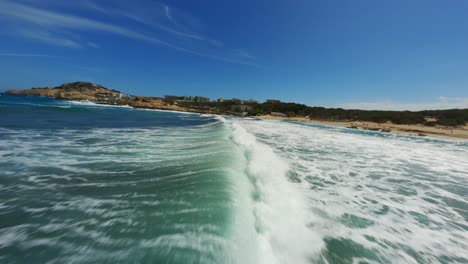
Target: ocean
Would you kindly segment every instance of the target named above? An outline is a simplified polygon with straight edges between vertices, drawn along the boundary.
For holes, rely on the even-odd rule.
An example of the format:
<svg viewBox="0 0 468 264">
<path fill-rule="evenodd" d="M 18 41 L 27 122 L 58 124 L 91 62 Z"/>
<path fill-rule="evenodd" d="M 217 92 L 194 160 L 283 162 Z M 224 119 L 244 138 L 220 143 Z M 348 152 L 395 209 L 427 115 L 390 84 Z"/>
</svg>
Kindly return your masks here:
<svg viewBox="0 0 468 264">
<path fill-rule="evenodd" d="M 263 120 L 107 106 L 84 102 L 63 101 L 46 98 L 0 94 L 0 263 L 316 263 L 468 263 L 468 141 L 439 139 L 282 121 Z"/>
</svg>

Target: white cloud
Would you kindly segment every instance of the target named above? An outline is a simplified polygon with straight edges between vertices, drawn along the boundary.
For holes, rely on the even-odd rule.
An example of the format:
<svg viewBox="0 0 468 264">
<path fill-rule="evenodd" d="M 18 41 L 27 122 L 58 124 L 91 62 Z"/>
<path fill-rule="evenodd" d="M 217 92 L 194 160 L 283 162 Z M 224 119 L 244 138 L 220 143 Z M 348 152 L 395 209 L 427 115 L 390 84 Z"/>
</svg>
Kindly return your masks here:
<svg viewBox="0 0 468 264">
<path fill-rule="evenodd" d="M 196 19 L 178 10 L 163 4 L 143 1 L 138 5 L 134 3 L 130 5 L 125 1 L 112 1 L 112 7 L 102 7 L 90 1 L 83 1 L 81 7 L 90 12 L 98 12 L 107 16 L 117 16 L 121 18 L 131 19 L 135 23 L 141 24 L 133 30 L 128 28 L 131 23 L 120 23 L 126 26 L 115 25 L 115 18 L 113 24 L 100 21 L 86 17 L 73 15 L 50 10 L 50 6 L 64 8 L 65 4 L 49 0 L 34 2 L 35 6 L 17 3 L 6 0 L 0 0 L 0 17 L 9 18 L 7 25 L 12 26 L 7 32 L 12 33 L 48 44 L 72 48 L 87 47 L 95 48 L 99 46 L 95 41 L 84 40 L 79 34 L 92 31 L 109 33 L 132 39 L 165 46 L 179 51 L 226 62 L 256 66 L 254 58 L 244 51 L 225 48 L 221 41 L 203 37 L 192 30 L 186 30 L 191 26 L 196 27 L 198 23 Z M 47 10 L 36 7 L 41 4 L 47 6 Z M 146 5 L 153 3 L 152 7 L 148 9 Z M 73 3 L 75 10 L 77 4 Z"/>
<path fill-rule="evenodd" d="M 61 46 L 71 48 L 81 48 L 81 45 L 77 42 L 73 40 L 67 38 L 63 36 L 59 36 L 58 34 L 54 34 L 48 31 L 40 30 L 26 30 L 20 29 L 16 31 L 18 34 L 28 38 L 34 39 L 46 43 L 57 46 Z"/>
<path fill-rule="evenodd" d="M 235 49 L 231 51 L 237 56 L 248 59 L 253 59 L 251 60 L 256 59 L 253 56 L 246 52 L 242 50 L 238 49 Z"/>
<path fill-rule="evenodd" d="M 177 24 L 172 17 L 171 13 L 171 9 L 168 7 L 170 6 L 164 5 L 164 9 L 166 17 L 174 24 L 177 25 Z"/>
<path fill-rule="evenodd" d="M 99 45 L 93 42 L 89 41 L 88 40 L 87 45 L 90 47 L 95 48 L 99 48 Z"/>
<path fill-rule="evenodd" d="M 130 38 L 138 39 L 155 43 L 162 43 L 159 39 L 152 37 L 117 26 L 85 18 L 69 15 L 64 15 L 57 13 L 10 2 L 8 1 L 0 1 L 0 14 L 41 26 L 50 30 L 64 29 L 87 30 L 102 31 L 116 34 Z"/>
<path fill-rule="evenodd" d="M 23 53 L 25 54 L 19 53 L 0 53 L 0 56 L 7 57 L 45 57 L 56 58 L 56 56 L 44 54 L 33 54 Z"/>
<path fill-rule="evenodd" d="M 441 96 L 433 101 L 429 102 L 407 103 L 402 103 L 389 101 L 373 102 L 354 102 L 344 103 L 338 106 L 347 109 L 377 110 L 407 110 L 411 111 L 428 110 L 453 109 L 458 108 L 462 109 L 464 108 L 468 108 L 468 98 L 458 97 L 453 98 Z"/>
<path fill-rule="evenodd" d="M 157 14 L 162 12 L 165 13 L 164 17 L 168 19 L 170 23 L 180 27 L 175 21 L 170 14 L 170 10 L 168 6 L 156 3 L 151 3 L 157 7 L 155 8 L 138 8 L 138 5 L 129 7 L 127 7 L 128 3 L 119 1 L 114 1 L 113 6 L 109 8 L 105 8 L 95 3 L 90 1 L 85 1 L 86 6 L 100 13 L 110 16 L 120 16 L 134 21 L 143 24 L 151 26 L 172 34 L 182 37 L 200 40 L 204 38 L 193 32 L 185 32 L 181 30 L 178 30 L 166 25 L 160 21 L 162 16 Z M 152 13 L 148 14 L 149 10 Z"/>
</svg>

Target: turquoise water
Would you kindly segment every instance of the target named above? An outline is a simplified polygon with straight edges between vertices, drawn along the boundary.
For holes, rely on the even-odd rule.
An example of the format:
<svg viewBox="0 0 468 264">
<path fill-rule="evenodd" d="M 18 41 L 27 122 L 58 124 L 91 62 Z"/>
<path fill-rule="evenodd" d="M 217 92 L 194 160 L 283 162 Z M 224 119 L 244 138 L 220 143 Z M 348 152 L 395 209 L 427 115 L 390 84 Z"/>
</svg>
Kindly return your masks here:
<svg viewBox="0 0 468 264">
<path fill-rule="evenodd" d="M 184 113 L 142 110 L 97 105 L 87 102 L 71 102 L 21 96 L 0 95 L 0 263 L 468 263 L 468 141 L 423 138 L 306 124 L 221 117 Z"/>
</svg>

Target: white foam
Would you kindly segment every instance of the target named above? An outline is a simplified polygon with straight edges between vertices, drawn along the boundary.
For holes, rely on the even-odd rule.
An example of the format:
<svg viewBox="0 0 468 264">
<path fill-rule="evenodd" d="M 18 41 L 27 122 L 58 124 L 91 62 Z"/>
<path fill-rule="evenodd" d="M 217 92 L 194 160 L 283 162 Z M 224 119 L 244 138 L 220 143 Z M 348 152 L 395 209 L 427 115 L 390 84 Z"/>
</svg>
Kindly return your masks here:
<svg viewBox="0 0 468 264">
<path fill-rule="evenodd" d="M 175 113 L 179 114 L 194 115 L 201 115 L 198 113 L 194 112 L 180 111 L 172 110 L 158 109 L 140 108 L 133 108 L 135 109 L 145 111 L 153 111 L 160 112 Z"/>
<path fill-rule="evenodd" d="M 69 100 L 71 101 L 66 101 L 72 104 L 85 106 L 102 107 L 109 107 L 126 108 L 133 108 L 133 107 L 126 105 L 119 105 L 101 104 L 95 103 L 91 101 L 87 100 Z"/>
<path fill-rule="evenodd" d="M 255 137 L 249 133 L 234 119 L 227 122 L 233 132 L 233 139 L 242 149 L 247 158 L 248 163 L 246 172 L 254 185 L 254 195 L 259 197 L 252 202 L 255 219 L 255 227 L 257 231 L 258 255 L 258 263 L 309 263 L 311 258 L 324 246 L 320 235 L 307 226 L 315 223 L 315 217 L 307 207 L 305 198 L 301 189 L 289 182 L 287 175 L 289 168 L 288 163 L 274 153 L 270 147 L 257 141 Z"/>
<path fill-rule="evenodd" d="M 440 257 L 444 256 L 468 259 L 468 255 L 463 246 L 468 244 L 468 233 L 454 223 L 466 226 L 466 221 L 461 213 L 447 204 L 447 198 L 459 204 L 466 204 L 466 197 L 459 193 L 467 189 L 468 172 L 468 148 L 456 141 L 414 138 L 396 135 L 386 136 L 376 133 L 361 134 L 348 131 L 281 122 L 238 120 L 242 127 L 275 150 L 276 154 L 289 163 L 289 167 L 294 170 L 301 182 L 294 185 L 313 189 L 304 192 L 313 211 L 319 212 L 327 221 L 319 221 L 313 228 L 320 231 L 323 236 L 333 239 L 347 239 L 359 244 L 372 251 L 380 258 L 400 263 L 416 262 L 416 258 L 407 252 L 409 248 L 427 263 L 438 262 Z M 367 219 L 372 222 L 369 226 L 353 227 L 343 223 L 343 217 L 351 215 Z M 280 162 L 265 155 L 257 160 L 261 163 L 267 162 L 273 170 L 269 175 L 273 175 L 281 170 L 276 166 Z M 376 213 L 384 209 L 389 212 L 383 213 Z M 377 242 L 369 241 L 369 237 L 374 238 Z"/>
</svg>

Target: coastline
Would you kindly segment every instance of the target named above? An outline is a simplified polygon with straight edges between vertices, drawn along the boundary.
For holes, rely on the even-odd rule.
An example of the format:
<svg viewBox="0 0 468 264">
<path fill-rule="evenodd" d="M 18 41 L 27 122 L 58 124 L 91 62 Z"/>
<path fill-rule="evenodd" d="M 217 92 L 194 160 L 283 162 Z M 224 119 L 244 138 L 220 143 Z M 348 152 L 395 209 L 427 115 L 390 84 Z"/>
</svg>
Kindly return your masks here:
<svg viewBox="0 0 468 264">
<path fill-rule="evenodd" d="M 461 139 L 468 140 L 468 126 L 451 128 L 437 127 L 430 127 L 422 125 L 403 125 L 388 123 L 380 123 L 356 121 L 330 121 L 309 119 L 305 117 L 277 117 L 269 115 L 263 115 L 255 117 L 257 118 L 269 120 L 276 120 L 291 121 L 325 125 L 365 130 L 378 131 L 392 133 L 397 133 L 416 136 L 427 136 L 450 139 Z"/>
<path fill-rule="evenodd" d="M 283 117 L 267 115 L 259 115 L 257 116 L 247 116 L 252 118 L 280 120 L 300 122 L 356 129 L 395 133 L 417 136 L 429 136 L 450 139 L 459 139 L 468 140 L 468 125 L 461 127 L 429 126 L 425 126 L 421 124 L 395 124 L 388 122 L 384 123 L 380 123 L 365 121 L 335 121 L 312 119 L 305 117 Z M 230 112 L 226 112 L 205 108 L 195 108 L 173 104 L 168 104 L 159 98 L 133 97 L 132 100 L 108 100 L 106 97 L 102 98 L 96 97 L 95 90 L 88 94 L 76 93 L 70 98 L 66 98 L 71 94 L 67 93 L 61 94 L 62 91 L 48 88 L 37 88 L 29 90 L 15 90 L 7 91 L 6 94 L 11 94 L 33 96 L 42 96 L 54 98 L 60 100 L 80 102 L 89 102 L 100 105 L 127 107 L 138 109 L 166 111 L 199 114 L 228 115 L 234 115 Z M 99 86 L 98 89 L 109 94 L 105 96 L 115 96 L 116 91 L 107 89 Z M 51 94 L 58 92 L 60 94 Z"/>
</svg>

